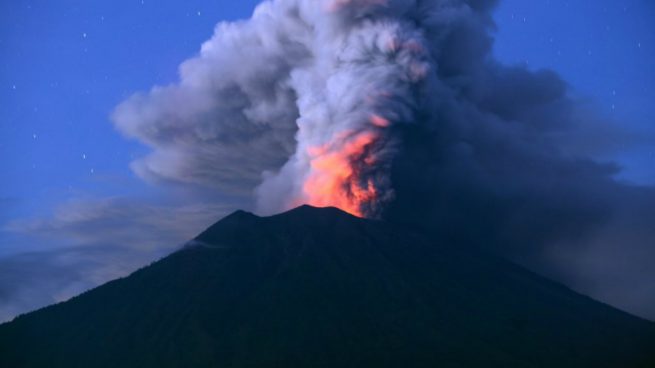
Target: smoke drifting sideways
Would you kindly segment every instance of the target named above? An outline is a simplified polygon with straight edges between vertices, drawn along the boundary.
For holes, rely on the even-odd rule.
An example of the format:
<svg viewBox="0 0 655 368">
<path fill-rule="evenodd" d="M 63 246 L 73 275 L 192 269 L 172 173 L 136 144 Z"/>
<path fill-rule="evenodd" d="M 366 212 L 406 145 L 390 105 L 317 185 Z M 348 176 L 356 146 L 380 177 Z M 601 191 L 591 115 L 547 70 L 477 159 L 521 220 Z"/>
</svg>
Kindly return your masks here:
<svg viewBox="0 0 655 368">
<path fill-rule="evenodd" d="M 581 129 L 593 129 L 594 116 L 585 113 L 569 95 L 567 85 L 552 71 L 531 71 L 522 67 L 502 65 L 492 57 L 494 23 L 491 15 L 496 1 L 480 0 L 273 0 L 259 4 L 250 20 L 218 24 L 214 36 L 203 44 L 199 55 L 180 65 L 181 82 L 132 96 L 116 108 L 112 118 L 120 131 L 149 145 L 153 153 L 132 163 L 135 172 L 147 180 L 187 184 L 207 188 L 217 193 L 250 199 L 258 213 L 271 214 L 305 203 L 322 206 L 333 205 L 360 216 L 385 218 L 420 225 L 451 244 L 488 247 L 587 293 L 644 316 L 655 318 L 655 273 L 651 265 L 655 252 L 655 188 L 631 186 L 613 179 L 620 167 L 575 153 L 569 136 Z"/>
</svg>

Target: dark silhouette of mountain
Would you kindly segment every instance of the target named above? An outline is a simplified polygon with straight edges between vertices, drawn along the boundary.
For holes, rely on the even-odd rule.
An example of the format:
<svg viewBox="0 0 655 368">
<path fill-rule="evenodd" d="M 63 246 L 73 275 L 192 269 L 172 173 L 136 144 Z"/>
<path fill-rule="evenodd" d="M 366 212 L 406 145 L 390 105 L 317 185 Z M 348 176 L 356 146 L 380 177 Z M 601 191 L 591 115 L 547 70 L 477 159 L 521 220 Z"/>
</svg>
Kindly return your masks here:
<svg viewBox="0 0 655 368">
<path fill-rule="evenodd" d="M 654 324 L 585 297 L 511 263 L 476 250 L 435 244 L 420 234 L 392 224 L 356 218 L 333 208 L 320 209 L 304 206 L 283 214 L 264 218 L 240 210 L 213 225 L 183 249 L 126 277 L 106 284 L 63 303 L 28 314 L 0 326 L 0 367 L 472 367 L 621 367 L 654 366 L 655 330 Z"/>
</svg>

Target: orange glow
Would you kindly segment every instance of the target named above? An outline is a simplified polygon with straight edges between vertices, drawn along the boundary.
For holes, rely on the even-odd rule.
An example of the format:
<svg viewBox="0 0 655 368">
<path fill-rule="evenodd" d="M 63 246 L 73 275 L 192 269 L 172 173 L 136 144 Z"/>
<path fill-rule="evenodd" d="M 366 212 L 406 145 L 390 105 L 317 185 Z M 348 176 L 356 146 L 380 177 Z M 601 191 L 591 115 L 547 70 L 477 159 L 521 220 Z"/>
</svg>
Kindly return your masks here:
<svg viewBox="0 0 655 368">
<path fill-rule="evenodd" d="M 375 126 L 383 128 L 384 127 L 388 127 L 390 124 L 389 120 L 379 115 L 375 114 L 373 114 L 370 118 L 370 122 Z"/>
<path fill-rule="evenodd" d="M 356 216 L 363 217 L 362 206 L 375 200 L 377 196 L 377 190 L 372 180 L 362 180 L 361 173 L 357 166 L 363 164 L 369 166 L 375 163 L 375 157 L 369 150 L 379 137 L 379 133 L 365 131 L 346 137 L 339 137 L 326 145 L 317 147 L 310 147 L 307 151 L 310 158 L 311 171 L 303 186 L 306 202 L 311 205 L 322 207 L 333 206 L 341 209 Z"/>
</svg>

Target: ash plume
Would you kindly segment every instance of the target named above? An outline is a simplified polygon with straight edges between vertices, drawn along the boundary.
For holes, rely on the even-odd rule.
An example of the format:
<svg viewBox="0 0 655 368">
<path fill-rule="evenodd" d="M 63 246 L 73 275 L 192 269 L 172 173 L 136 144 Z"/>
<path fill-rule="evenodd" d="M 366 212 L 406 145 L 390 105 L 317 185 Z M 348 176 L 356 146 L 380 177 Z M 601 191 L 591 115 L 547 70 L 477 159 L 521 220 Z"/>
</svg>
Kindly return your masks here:
<svg viewBox="0 0 655 368">
<path fill-rule="evenodd" d="M 596 117 L 584 112 L 568 94 L 568 86 L 555 72 L 499 64 L 492 55 L 494 23 L 492 13 L 496 0 L 275 0 L 262 3 L 247 21 L 218 24 L 214 36 L 203 45 L 199 55 L 181 64 L 179 83 L 134 96 L 118 106 L 113 117 L 118 130 L 149 145 L 153 153 L 132 163 L 136 173 L 149 180 L 197 185 L 224 195 L 247 197 L 260 214 L 276 213 L 302 203 L 337 206 L 353 214 L 418 224 L 448 242 L 489 248 L 631 311 L 655 319 L 655 283 L 634 291 L 629 287 L 655 275 L 650 264 L 655 257 L 655 189 L 648 187 L 636 187 L 613 179 L 620 167 L 577 154 L 568 133 L 593 128 Z M 606 269 L 622 275 L 621 281 L 610 282 Z M 630 234 L 630 244 L 619 244 L 620 234 Z"/>
</svg>

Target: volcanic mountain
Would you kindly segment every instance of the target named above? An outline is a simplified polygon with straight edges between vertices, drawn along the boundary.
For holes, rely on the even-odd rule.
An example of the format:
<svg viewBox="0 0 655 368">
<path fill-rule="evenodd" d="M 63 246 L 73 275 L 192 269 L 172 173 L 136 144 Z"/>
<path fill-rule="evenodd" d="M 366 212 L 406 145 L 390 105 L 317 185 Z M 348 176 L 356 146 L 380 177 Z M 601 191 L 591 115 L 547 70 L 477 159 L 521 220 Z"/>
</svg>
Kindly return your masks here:
<svg viewBox="0 0 655 368">
<path fill-rule="evenodd" d="M 598 302 L 504 260 L 472 248 L 438 244 L 418 232 L 397 225 L 354 217 L 337 209 L 304 206 L 273 217 L 260 217 L 239 210 L 212 226 L 179 251 L 128 276 L 106 284 L 63 303 L 24 315 L 0 327 L 0 367 L 451 367 L 623 367 L 652 366 L 655 353 L 655 325 Z"/>
</svg>

